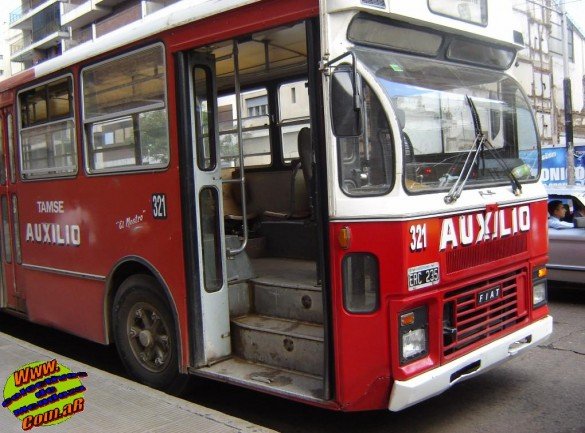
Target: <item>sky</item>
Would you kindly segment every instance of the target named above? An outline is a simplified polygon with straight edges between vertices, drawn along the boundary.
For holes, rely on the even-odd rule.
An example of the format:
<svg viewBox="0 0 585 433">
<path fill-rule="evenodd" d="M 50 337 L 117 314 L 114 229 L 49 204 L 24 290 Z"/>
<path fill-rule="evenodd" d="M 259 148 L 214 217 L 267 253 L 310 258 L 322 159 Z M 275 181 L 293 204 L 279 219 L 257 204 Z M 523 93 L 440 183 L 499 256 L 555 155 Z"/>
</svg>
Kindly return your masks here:
<svg viewBox="0 0 585 433">
<path fill-rule="evenodd" d="M 585 0 L 564 0 L 565 7 L 571 19 L 579 28 L 581 32 L 585 34 Z"/>
</svg>

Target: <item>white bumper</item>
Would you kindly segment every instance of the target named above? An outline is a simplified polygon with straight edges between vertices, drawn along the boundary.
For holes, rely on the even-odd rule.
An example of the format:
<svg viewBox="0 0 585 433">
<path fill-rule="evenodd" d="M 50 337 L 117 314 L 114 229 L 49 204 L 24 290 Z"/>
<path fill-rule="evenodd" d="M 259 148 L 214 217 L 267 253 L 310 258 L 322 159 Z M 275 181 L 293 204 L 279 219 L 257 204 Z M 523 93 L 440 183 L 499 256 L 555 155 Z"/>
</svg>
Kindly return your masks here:
<svg viewBox="0 0 585 433">
<path fill-rule="evenodd" d="M 501 338 L 462 357 L 406 381 L 395 381 L 391 393 L 389 403 L 389 411 L 399 411 L 443 392 L 456 383 L 475 376 L 501 363 L 523 351 L 542 342 L 552 333 L 552 325 L 553 321 L 551 315 L 511 334 Z"/>
</svg>

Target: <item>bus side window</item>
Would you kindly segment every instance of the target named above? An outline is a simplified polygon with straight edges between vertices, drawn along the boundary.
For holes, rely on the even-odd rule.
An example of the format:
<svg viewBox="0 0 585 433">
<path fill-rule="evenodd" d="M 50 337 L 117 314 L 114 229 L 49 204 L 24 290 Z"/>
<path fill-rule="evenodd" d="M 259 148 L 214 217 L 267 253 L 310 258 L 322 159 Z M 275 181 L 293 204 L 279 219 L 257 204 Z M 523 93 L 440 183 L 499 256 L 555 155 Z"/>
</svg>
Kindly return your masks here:
<svg viewBox="0 0 585 433">
<path fill-rule="evenodd" d="M 208 68 L 201 66 L 196 66 L 193 71 L 195 115 L 195 136 L 197 147 L 197 161 L 199 169 L 204 170 L 213 170 L 216 166 L 215 135 L 215 117 L 213 109 L 213 102 L 211 99 L 213 96 L 213 91 L 211 87 L 211 72 Z"/>
<path fill-rule="evenodd" d="M 0 200 L 2 219 L 2 235 L 4 251 L 4 256 L 6 263 L 12 263 L 12 240 L 9 221 L 9 214 L 8 199 L 6 196 L 2 196 Z"/>
<path fill-rule="evenodd" d="M 6 168 L 5 163 L 4 144 L 5 122 L 5 118 L 0 118 L 0 184 L 5 186 L 6 182 Z"/>
<path fill-rule="evenodd" d="M 16 181 L 16 168 L 15 157 L 14 140 L 14 136 L 13 119 L 12 114 L 8 114 L 6 117 L 7 133 L 9 158 L 10 170 L 10 182 L 14 184 Z"/>
<path fill-rule="evenodd" d="M 156 45 L 85 68 L 82 72 L 83 98 L 83 117 L 87 155 L 87 166 L 90 172 L 96 172 L 164 168 L 169 164 L 169 148 L 164 51 L 162 45 Z"/>
<path fill-rule="evenodd" d="M 75 141 L 75 131 L 73 105 L 73 81 L 70 75 L 20 92 L 18 96 L 19 109 L 21 114 L 19 123 L 20 145 L 20 159 L 21 176 L 25 179 L 44 177 L 67 176 L 77 174 L 77 155 Z"/>
</svg>

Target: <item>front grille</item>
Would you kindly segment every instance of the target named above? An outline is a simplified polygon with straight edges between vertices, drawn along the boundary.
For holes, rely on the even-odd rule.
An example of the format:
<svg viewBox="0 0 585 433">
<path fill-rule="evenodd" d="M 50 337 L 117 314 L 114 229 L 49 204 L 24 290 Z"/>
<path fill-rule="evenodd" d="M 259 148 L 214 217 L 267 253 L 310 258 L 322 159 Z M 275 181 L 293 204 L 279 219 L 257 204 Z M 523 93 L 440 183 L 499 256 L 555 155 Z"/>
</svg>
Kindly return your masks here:
<svg viewBox="0 0 585 433">
<path fill-rule="evenodd" d="M 526 272 L 516 271 L 503 276 L 487 280 L 473 285 L 447 292 L 444 299 L 444 336 L 443 353 L 446 358 L 451 358 L 458 355 L 468 347 L 479 342 L 485 344 L 496 338 L 498 334 L 522 321 L 527 316 L 523 291 Z M 501 291 L 500 296 L 493 300 L 481 304 L 478 300 L 479 295 L 499 287 Z"/>
<path fill-rule="evenodd" d="M 488 263 L 522 253 L 527 251 L 527 233 L 521 233 L 517 235 L 509 237 L 480 243 L 475 245 L 457 249 L 448 252 L 446 256 L 446 272 L 451 273 Z"/>
</svg>

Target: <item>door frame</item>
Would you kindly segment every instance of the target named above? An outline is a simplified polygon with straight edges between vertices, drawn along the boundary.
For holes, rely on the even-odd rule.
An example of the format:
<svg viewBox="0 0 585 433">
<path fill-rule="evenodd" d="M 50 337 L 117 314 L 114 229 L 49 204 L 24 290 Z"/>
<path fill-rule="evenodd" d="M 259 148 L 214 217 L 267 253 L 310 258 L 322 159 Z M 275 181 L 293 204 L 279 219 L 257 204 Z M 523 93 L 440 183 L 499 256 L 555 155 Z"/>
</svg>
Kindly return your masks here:
<svg viewBox="0 0 585 433">
<path fill-rule="evenodd" d="M 18 233 L 15 229 L 15 213 L 19 210 L 14 208 L 14 201 L 17 197 L 16 190 L 17 179 L 16 166 L 16 146 L 14 110 L 12 106 L 0 108 L 0 116 L 3 152 L 2 165 L 1 169 L 4 173 L 4 184 L 0 184 L 0 201 L 1 247 L 1 286 L 0 307 L 25 312 L 24 296 L 17 286 L 16 281 L 17 266 L 22 261 L 18 251 L 20 240 L 15 237 Z M 7 249 L 11 260 L 7 260 Z M 6 201 L 6 209 L 1 205 Z M 12 128 L 9 128 L 9 121 Z"/>
<path fill-rule="evenodd" d="M 177 76 L 177 117 L 179 137 L 180 177 L 182 200 L 184 251 L 186 284 L 188 305 L 188 323 L 190 350 L 190 366 L 195 367 L 204 366 L 231 354 L 230 326 L 225 241 L 223 222 L 223 209 L 219 151 L 217 123 L 217 92 L 215 82 L 215 67 L 213 59 L 191 51 L 174 54 Z M 213 104 L 213 130 L 209 138 L 214 155 L 208 155 L 214 163 L 208 170 L 201 170 L 196 140 L 193 71 L 196 66 L 207 68 L 209 73 L 211 93 L 207 99 Z M 215 209 L 217 229 L 216 250 L 221 266 L 221 287 L 217 290 L 209 292 L 205 289 L 205 261 L 200 203 L 200 192 L 208 188 L 215 190 L 217 202 Z"/>
</svg>

